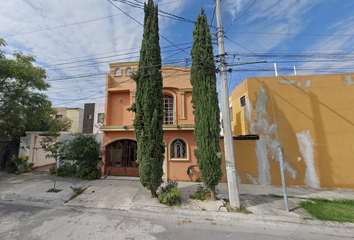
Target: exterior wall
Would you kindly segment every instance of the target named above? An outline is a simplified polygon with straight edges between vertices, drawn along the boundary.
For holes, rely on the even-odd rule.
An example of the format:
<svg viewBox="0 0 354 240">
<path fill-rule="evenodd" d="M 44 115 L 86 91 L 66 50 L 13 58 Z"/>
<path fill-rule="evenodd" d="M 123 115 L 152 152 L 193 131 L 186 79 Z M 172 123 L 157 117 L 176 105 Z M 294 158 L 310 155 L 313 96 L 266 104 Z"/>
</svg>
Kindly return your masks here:
<svg viewBox="0 0 354 240">
<path fill-rule="evenodd" d="M 93 133 L 94 117 L 95 104 L 93 103 L 86 103 L 84 107 L 84 111 L 83 126 L 83 133 Z M 91 118 L 89 117 L 90 115 L 91 117 Z"/>
<path fill-rule="evenodd" d="M 57 115 L 62 115 L 64 119 L 66 116 L 67 118 L 67 108 L 65 107 L 61 107 L 63 108 L 56 108 L 57 112 L 56 116 Z"/>
<path fill-rule="evenodd" d="M 257 164 L 257 157 L 254 150 L 256 145 L 256 140 L 233 140 L 234 151 L 235 155 L 235 162 L 238 179 L 237 178 L 238 183 L 251 184 L 258 184 L 257 175 L 258 177 Z M 221 182 L 227 182 L 227 178 L 226 165 L 225 158 L 223 158 L 221 167 L 223 172 L 223 176 Z M 221 152 L 224 153 L 224 141 L 221 139 L 220 144 Z"/>
<path fill-rule="evenodd" d="M 166 146 L 165 159 L 164 168 L 166 179 L 183 180 L 189 180 L 187 173 L 188 166 L 197 165 L 194 153 L 196 145 L 193 139 L 194 121 L 193 109 L 191 104 L 192 94 L 192 87 L 190 83 L 190 67 L 169 66 L 162 66 L 163 86 L 163 93 L 173 97 L 174 109 L 174 125 L 164 125 L 164 139 Z M 106 101 L 105 105 L 106 113 L 104 124 L 100 129 L 105 132 L 103 139 L 104 148 L 113 141 L 120 139 L 135 139 L 133 129 L 134 113 L 125 110 L 135 102 L 135 94 L 136 88 L 135 83 L 126 72 L 127 69 L 137 70 L 138 62 L 129 62 L 127 63 L 120 63 L 110 64 L 110 73 L 106 78 Z M 170 158 L 170 143 L 177 137 L 186 141 L 188 153 L 187 159 L 179 160 L 174 160 Z M 191 176 L 191 181 L 199 177 L 199 169 L 195 167 L 195 171 Z M 106 174 L 104 166 L 102 168 L 102 174 Z M 120 68 L 120 72 L 115 71 Z M 105 162 L 104 155 L 102 161 Z"/>
<path fill-rule="evenodd" d="M 83 130 L 83 124 L 84 110 L 80 108 L 78 110 L 79 114 L 78 123 L 78 132 L 82 132 Z"/>
<path fill-rule="evenodd" d="M 243 177 L 249 174 L 255 183 L 267 185 L 281 185 L 280 173 L 279 171 L 277 146 L 281 146 L 283 150 L 286 179 L 287 185 L 306 185 L 313 188 L 331 188 L 354 189 L 354 175 L 352 174 L 354 149 L 353 139 L 354 133 L 354 113 L 350 104 L 354 101 L 354 74 L 336 74 L 328 75 L 289 76 L 255 78 L 248 78 L 233 91 L 231 101 L 236 119 L 232 126 L 234 135 L 251 133 L 260 135 L 260 140 L 256 141 L 254 146 L 235 147 L 236 167 L 244 183 L 250 181 Z M 239 98 L 245 94 L 247 99 L 246 106 L 242 110 L 239 106 Z M 244 167 L 239 161 L 239 156 L 247 156 L 248 166 Z"/>
<path fill-rule="evenodd" d="M 69 131 L 74 133 L 78 132 L 82 132 L 83 120 L 83 116 L 84 110 L 80 108 L 68 108 L 67 111 L 67 117 L 73 121 L 72 125 Z"/>
<path fill-rule="evenodd" d="M 105 112 L 105 104 L 103 103 L 95 103 L 94 114 L 93 131 L 93 133 L 102 133 L 102 131 L 100 131 L 100 126 L 103 124 L 99 123 L 98 122 L 98 114 L 104 114 Z"/>
<path fill-rule="evenodd" d="M 183 180 L 181 181 L 189 180 L 189 176 L 187 174 L 187 170 L 189 166 L 193 165 L 197 165 L 197 161 L 194 155 L 194 150 L 196 149 L 196 145 L 193 139 L 193 131 L 175 131 L 164 131 L 164 141 L 166 145 L 165 152 L 165 159 L 163 167 L 164 168 L 165 178 L 169 180 Z M 179 160 L 175 160 L 171 159 L 170 150 L 170 143 L 176 138 L 181 138 L 186 141 L 187 145 L 187 159 Z M 103 150 L 105 150 L 105 147 L 112 142 L 121 139 L 135 139 L 134 132 L 132 131 L 114 131 L 110 132 L 105 132 L 108 134 L 103 134 Z M 200 179 L 198 166 L 194 168 L 195 172 L 191 176 L 191 182 L 198 178 Z M 102 174 L 108 174 L 106 173 L 103 165 L 102 170 Z M 103 155 L 102 160 L 105 164 L 105 156 Z"/>
<path fill-rule="evenodd" d="M 53 158 L 46 158 L 45 155 L 47 154 L 42 148 L 40 144 L 43 138 L 43 136 L 39 135 L 43 133 L 42 132 L 26 132 L 26 136 L 22 137 L 21 137 L 20 141 L 19 156 L 23 156 L 26 155 L 30 157 L 31 158 L 27 161 L 30 163 L 34 163 L 34 166 L 37 167 L 43 166 L 55 163 L 55 159 Z"/>
<path fill-rule="evenodd" d="M 247 99 L 249 99 L 247 88 L 247 83 L 248 79 L 247 79 L 241 83 L 233 90 L 231 95 L 229 99 L 230 104 L 229 105 L 230 108 L 232 108 L 232 112 L 230 113 L 232 121 L 231 126 L 233 134 L 234 135 L 243 135 L 250 134 L 249 129 L 249 124 L 247 123 L 246 112 L 248 109 L 249 105 L 249 104 L 243 107 L 241 107 L 240 103 L 240 99 L 243 95 Z M 248 114 L 250 111 L 247 112 Z M 249 115 L 248 118 L 250 117 Z"/>
</svg>

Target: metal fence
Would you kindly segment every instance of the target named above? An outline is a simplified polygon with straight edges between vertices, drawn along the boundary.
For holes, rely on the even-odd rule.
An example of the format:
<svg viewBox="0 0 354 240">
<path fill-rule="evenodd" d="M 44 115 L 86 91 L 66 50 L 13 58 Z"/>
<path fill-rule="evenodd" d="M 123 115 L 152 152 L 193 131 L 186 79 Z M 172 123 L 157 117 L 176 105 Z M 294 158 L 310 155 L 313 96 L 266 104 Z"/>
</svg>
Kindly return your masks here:
<svg viewBox="0 0 354 240">
<path fill-rule="evenodd" d="M 14 143 L 12 142 L 0 142 L 0 170 L 4 170 L 9 163 L 13 155 L 18 155 L 19 147 L 19 142 Z"/>
</svg>

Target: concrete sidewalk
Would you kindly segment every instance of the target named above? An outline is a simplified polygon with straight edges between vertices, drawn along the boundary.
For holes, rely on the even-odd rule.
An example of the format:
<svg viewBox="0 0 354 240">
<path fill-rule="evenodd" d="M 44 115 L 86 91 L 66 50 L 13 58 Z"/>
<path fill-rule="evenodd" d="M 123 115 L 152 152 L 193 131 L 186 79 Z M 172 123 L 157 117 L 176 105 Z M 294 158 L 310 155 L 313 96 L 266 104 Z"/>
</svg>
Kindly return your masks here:
<svg viewBox="0 0 354 240">
<path fill-rule="evenodd" d="M 290 213 L 286 212 L 284 206 L 284 200 L 281 198 L 266 196 L 270 194 L 282 195 L 282 188 L 279 186 L 267 186 L 244 184 L 239 184 L 241 204 L 253 213 L 248 215 L 236 213 L 228 213 L 221 201 L 202 201 L 189 199 L 189 196 L 195 193 L 200 183 L 190 182 L 178 182 L 178 187 L 180 191 L 182 202 L 180 207 L 169 207 L 157 202 L 157 200 L 150 197 L 150 192 L 143 187 L 140 183 L 139 178 L 129 177 L 121 177 L 109 176 L 103 180 L 95 180 L 91 181 L 72 178 L 57 178 L 57 188 L 63 190 L 58 193 L 49 193 L 45 191 L 53 187 L 53 177 L 44 172 L 17 175 L 0 172 L 0 200 L 5 201 L 13 201 L 35 203 L 44 203 L 58 206 L 59 205 L 90 209 L 99 209 L 125 211 L 145 213 L 158 213 L 171 214 L 183 216 L 196 216 L 237 220 L 258 221 L 287 222 L 303 224 L 306 218 L 312 218 L 306 211 L 299 207 L 298 203 L 301 199 L 289 198 Z M 301 197 L 307 198 L 314 197 L 321 197 L 329 199 L 354 199 L 354 191 L 341 190 L 315 189 L 300 187 L 287 187 L 288 196 Z M 228 198 L 227 183 L 221 183 L 217 186 L 218 192 L 218 198 L 223 199 Z M 70 200 L 74 194 L 70 187 L 77 187 L 81 186 L 86 189 L 83 193 Z M 343 227 L 352 231 L 354 236 L 354 224 L 344 224 L 330 223 L 330 226 Z M 323 224 L 328 225 L 329 224 L 318 221 L 306 221 L 306 224 L 320 224 L 323 228 Z"/>
</svg>

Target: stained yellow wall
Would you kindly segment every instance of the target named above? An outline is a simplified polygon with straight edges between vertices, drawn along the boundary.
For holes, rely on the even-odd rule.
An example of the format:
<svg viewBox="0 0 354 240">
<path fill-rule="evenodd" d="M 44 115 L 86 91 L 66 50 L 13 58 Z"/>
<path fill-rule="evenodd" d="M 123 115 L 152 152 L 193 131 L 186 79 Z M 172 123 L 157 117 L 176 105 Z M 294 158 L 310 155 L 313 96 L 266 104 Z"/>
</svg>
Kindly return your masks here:
<svg viewBox="0 0 354 240">
<path fill-rule="evenodd" d="M 73 133 L 82 132 L 82 128 L 83 114 L 83 109 L 76 108 L 78 109 L 72 109 L 68 108 L 67 111 L 67 117 L 73 121 L 70 129 L 68 130 Z"/>
<path fill-rule="evenodd" d="M 252 181 L 248 175 L 255 176 L 256 179 L 258 174 L 257 167 L 257 157 L 254 152 L 255 144 L 255 140 L 234 140 L 233 143 L 235 155 L 235 161 L 236 169 L 237 173 L 241 180 L 241 183 L 248 184 L 252 184 Z M 227 182 L 227 176 L 225 159 L 223 158 L 221 167 L 223 172 L 223 176 L 221 182 Z M 220 144 L 221 152 L 225 153 L 224 152 L 224 141 L 221 139 Z"/>
<path fill-rule="evenodd" d="M 239 107 L 239 99 L 244 93 L 249 100 L 252 107 L 251 124 L 257 122 L 256 133 L 274 141 L 277 135 L 284 152 L 284 161 L 296 174 L 295 180 L 291 178 L 290 172 L 286 170 L 286 177 L 287 185 L 305 185 L 307 165 L 304 157 L 299 150 L 299 143 L 296 134 L 308 130 L 314 143 L 313 148 L 315 171 L 320 183 L 320 188 L 331 188 L 354 189 L 354 176 L 353 172 L 354 166 L 354 111 L 352 105 L 354 101 L 354 74 L 335 74 L 331 75 L 314 75 L 248 78 L 233 90 L 231 100 L 234 116 L 237 120 L 232 123 L 232 128 L 234 135 L 247 134 L 243 127 L 246 123 L 244 110 Z M 255 178 L 259 177 L 257 156 L 255 161 L 249 159 L 254 159 L 255 153 L 255 147 L 235 147 L 236 167 L 244 183 L 244 174 L 252 174 Z M 267 155 L 270 166 L 271 185 L 281 185 L 278 163 L 268 146 Z M 266 102 L 266 115 L 259 114 L 255 109 L 259 91 L 263 87 L 268 98 Z M 239 162 L 238 156 L 248 156 L 244 161 L 248 161 L 247 167 Z M 269 124 L 262 124 L 263 121 Z"/>
</svg>

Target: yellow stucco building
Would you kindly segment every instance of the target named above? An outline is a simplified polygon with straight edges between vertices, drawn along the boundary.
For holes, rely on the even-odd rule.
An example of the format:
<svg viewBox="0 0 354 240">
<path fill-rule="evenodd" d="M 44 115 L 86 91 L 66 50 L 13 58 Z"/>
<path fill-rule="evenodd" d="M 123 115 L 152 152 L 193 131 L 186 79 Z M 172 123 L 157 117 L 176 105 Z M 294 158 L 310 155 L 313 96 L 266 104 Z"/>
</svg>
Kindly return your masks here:
<svg viewBox="0 0 354 240">
<path fill-rule="evenodd" d="M 75 133 L 80 132 L 82 132 L 83 128 L 83 126 L 84 110 L 80 108 L 72 108 L 63 107 L 59 108 L 56 108 L 57 112 L 57 113 L 55 116 L 56 119 L 62 119 L 67 117 L 68 118 L 72 120 L 72 124 L 70 130 L 69 128 L 69 132 Z"/>
<path fill-rule="evenodd" d="M 253 141 L 234 141 L 236 167 L 242 183 L 249 183 L 267 185 L 281 185 L 281 180 L 279 168 L 279 145 L 283 149 L 284 163 L 287 185 L 305 185 L 312 188 L 331 188 L 354 189 L 354 112 L 352 104 L 354 103 L 354 74 L 333 74 L 331 75 L 311 75 L 247 78 L 233 90 L 229 100 L 233 135 L 240 135 L 255 134 L 259 135 L 259 140 Z"/>
</svg>

